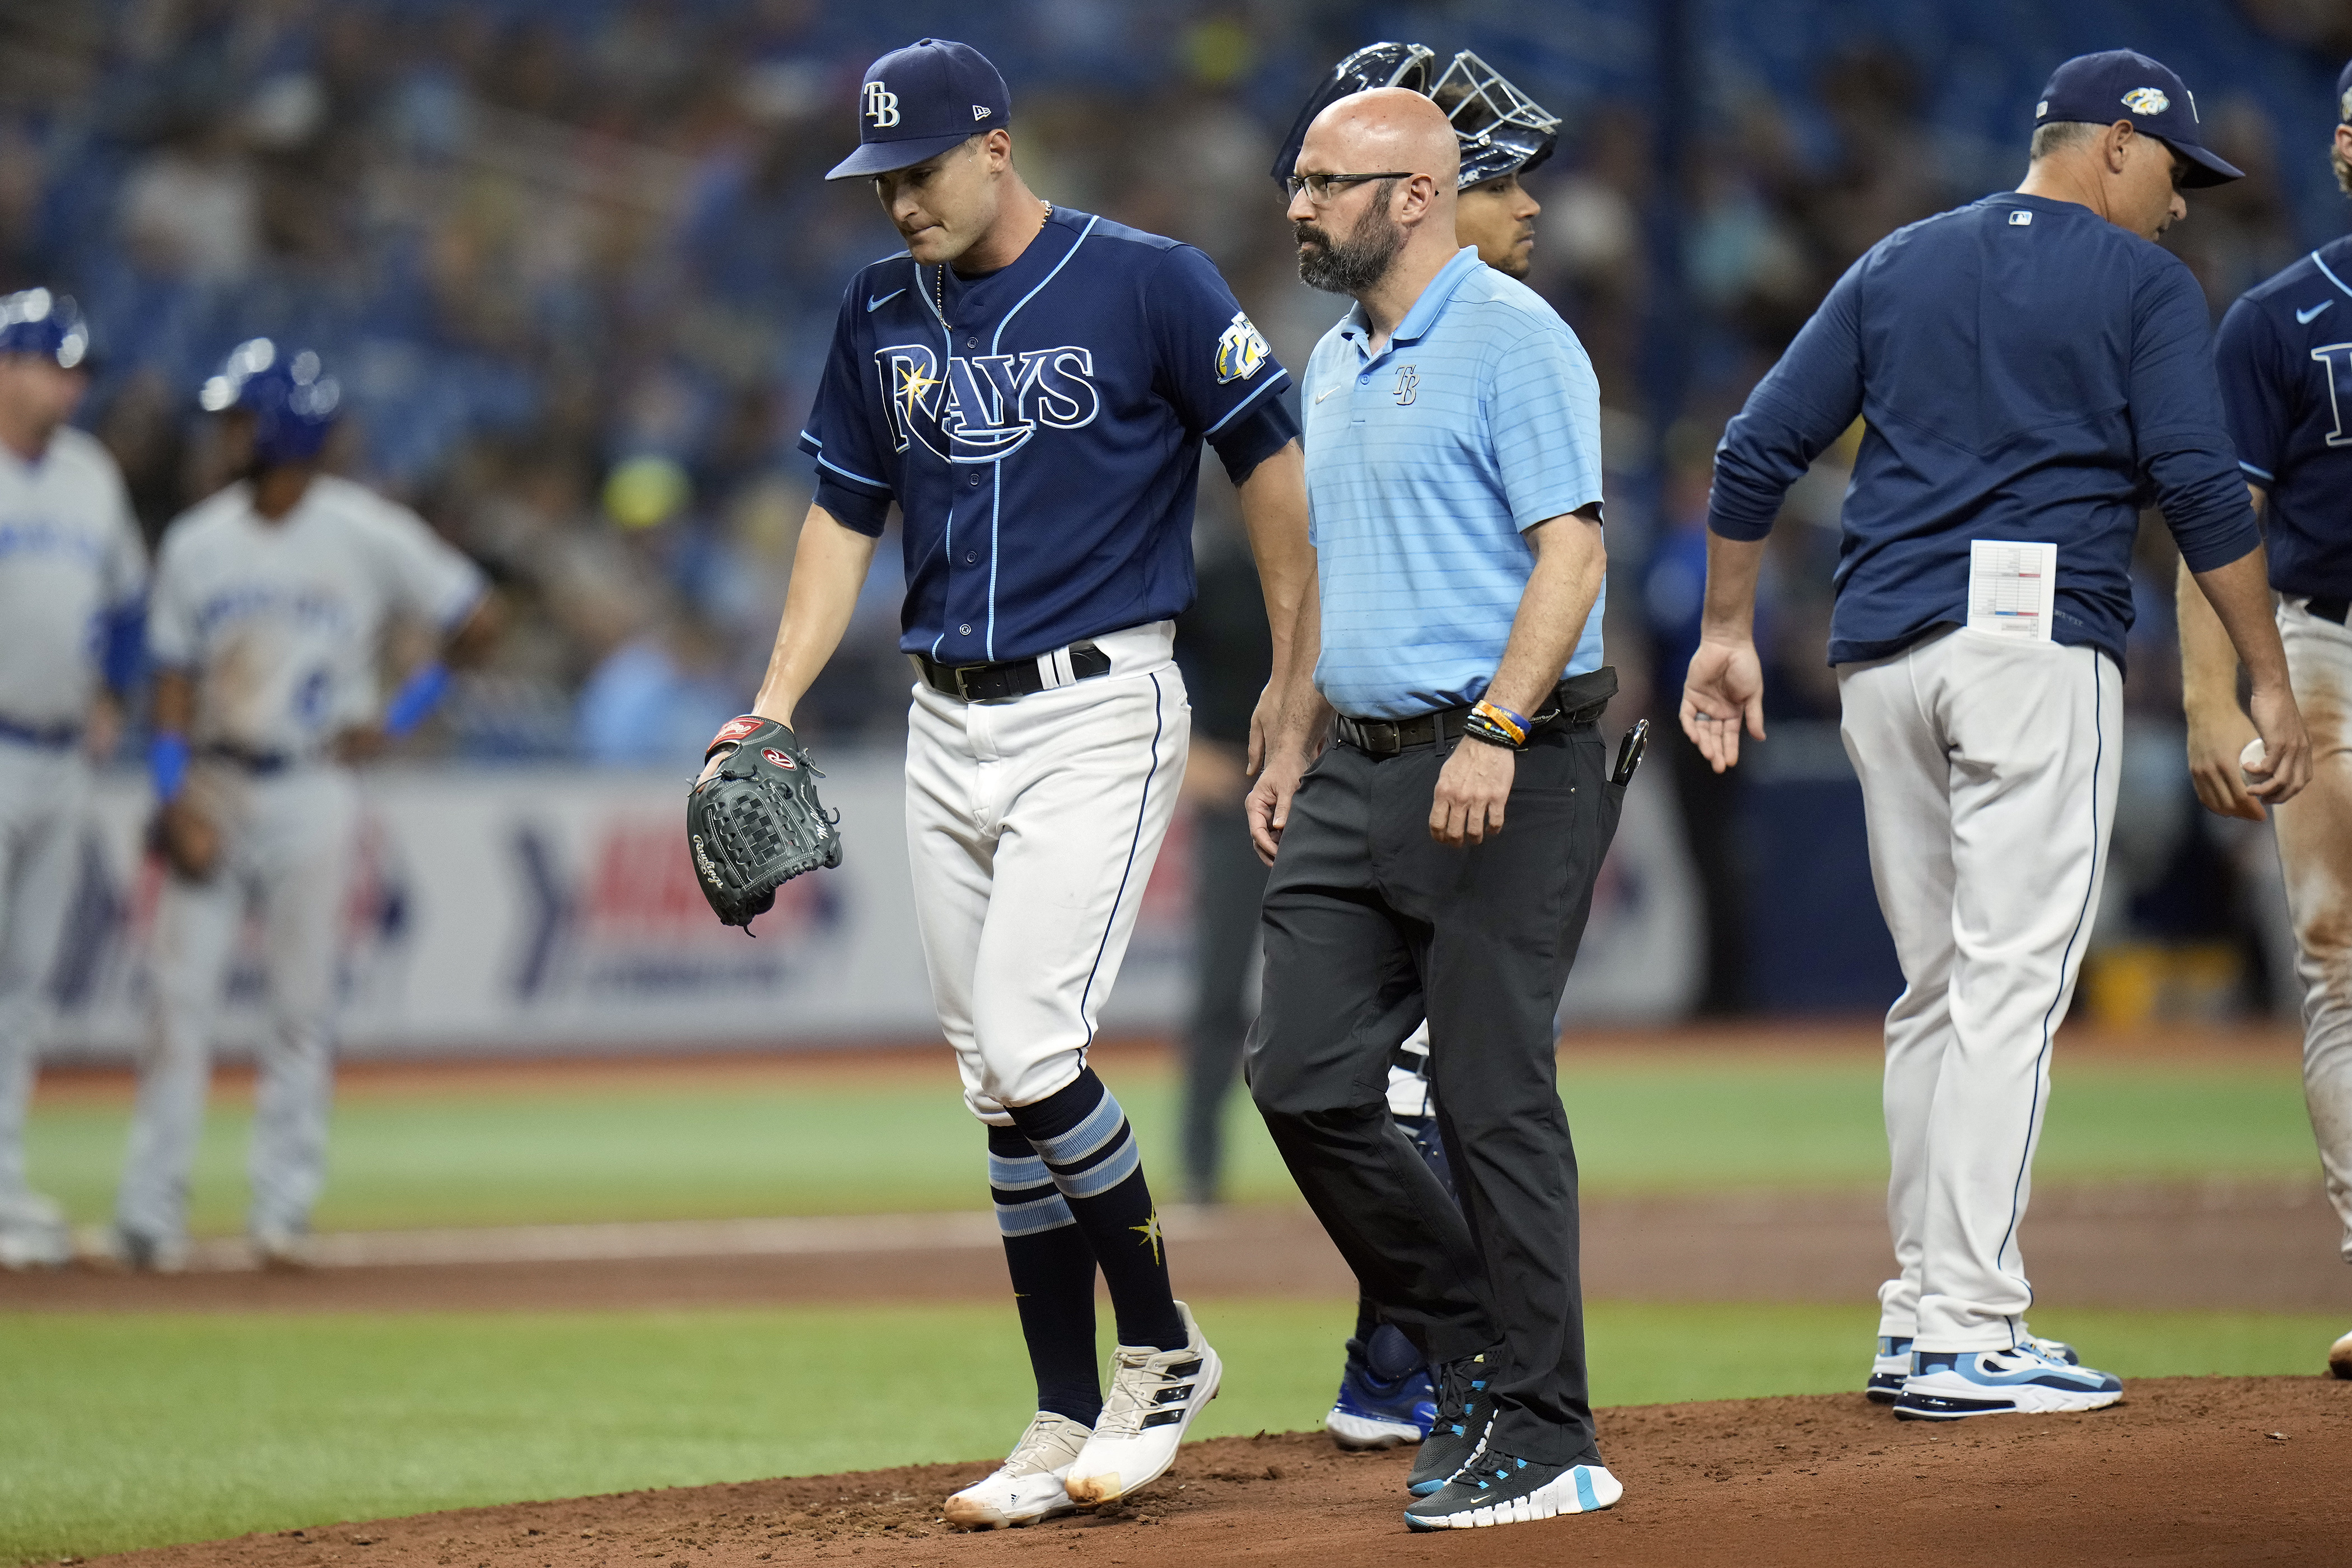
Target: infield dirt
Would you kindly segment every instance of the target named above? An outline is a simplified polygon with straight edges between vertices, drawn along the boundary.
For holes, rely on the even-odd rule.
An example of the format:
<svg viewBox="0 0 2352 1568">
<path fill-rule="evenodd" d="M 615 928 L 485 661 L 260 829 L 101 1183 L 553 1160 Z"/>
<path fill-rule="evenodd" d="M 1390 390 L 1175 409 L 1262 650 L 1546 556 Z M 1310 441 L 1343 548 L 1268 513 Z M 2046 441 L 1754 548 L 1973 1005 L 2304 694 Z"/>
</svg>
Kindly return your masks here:
<svg viewBox="0 0 2352 1568">
<path fill-rule="evenodd" d="M 1231 1563 L 1288 1568 L 1423 1563 L 1843 1568 L 1906 1558 L 1949 1568 L 2103 1563 L 2352 1563 L 2342 1493 L 2352 1458 L 2352 1384 L 2320 1378 L 2142 1380 L 2116 1408 L 2083 1415 L 1991 1417 L 1953 1426 L 1904 1424 L 1854 1394 L 1602 1410 L 1601 1441 L 1626 1497 L 1609 1512 L 1484 1531 L 1414 1535 L 1402 1522 L 1406 1455 L 1341 1455 L 1320 1433 L 1215 1439 L 1187 1447 L 1171 1474 L 1129 1504 L 1009 1531 L 961 1535 L 938 1521 L 941 1499 L 989 1469 L 988 1462 L 713 1486 L 474 1510 L 161 1549 L 96 1561 L 149 1568 L 312 1568 L 357 1563 L 383 1568 L 585 1568 L 586 1564 L 737 1565 L 856 1563 L 859 1568 L 980 1568 L 1019 1562 L 1183 1568 Z"/>
</svg>

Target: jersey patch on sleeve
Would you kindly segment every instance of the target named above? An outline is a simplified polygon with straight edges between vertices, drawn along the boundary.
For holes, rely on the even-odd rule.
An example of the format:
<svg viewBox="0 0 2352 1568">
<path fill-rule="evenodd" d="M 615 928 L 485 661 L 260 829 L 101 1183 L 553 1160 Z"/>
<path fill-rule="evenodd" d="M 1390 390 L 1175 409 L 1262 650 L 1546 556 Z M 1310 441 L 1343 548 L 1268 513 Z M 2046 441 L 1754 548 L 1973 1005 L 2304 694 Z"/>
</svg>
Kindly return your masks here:
<svg viewBox="0 0 2352 1568">
<path fill-rule="evenodd" d="M 1270 346 L 1244 313 L 1237 310 L 1217 341 L 1215 361 L 1217 383 L 1223 384 L 1252 379 L 1271 358 Z"/>
</svg>

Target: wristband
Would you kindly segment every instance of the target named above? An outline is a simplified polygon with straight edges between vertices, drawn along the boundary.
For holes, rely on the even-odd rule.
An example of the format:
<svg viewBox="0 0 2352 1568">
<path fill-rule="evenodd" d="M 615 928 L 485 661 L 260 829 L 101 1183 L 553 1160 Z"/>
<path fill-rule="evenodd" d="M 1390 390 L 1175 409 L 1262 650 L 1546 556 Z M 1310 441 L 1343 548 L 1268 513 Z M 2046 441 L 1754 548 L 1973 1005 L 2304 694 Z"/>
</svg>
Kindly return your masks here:
<svg viewBox="0 0 2352 1568">
<path fill-rule="evenodd" d="M 160 803 L 168 804 L 177 797 L 184 787 L 190 759 L 190 749 L 185 736 L 174 732 L 159 731 L 151 738 L 148 755 L 151 776 Z"/>
<path fill-rule="evenodd" d="M 1486 700 L 1481 700 L 1472 710 L 1472 719 L 1484 719 L 1506 734 L 1514 748 L 1524 745 L 1532 724 L 1527 717 Z"/>
<path fill-rule="evenodd" d="M 428 662 L 413 672 L 388 700 L 381 725 L 385 736 L 396 739 L 406 735 L 427 718 L 445 694 L 451 678 L 446 665 L 436 659 Z"/>
<path fill-rule="evenodd" d="M 1488 716 L 1483 703 L 1463 720 L 1464 733 L 1468 738 L 1513 752 L 1522 749 L 1525 742 L 1523 735 L 1517 736 L 1500 721 Z"/>
</svg>

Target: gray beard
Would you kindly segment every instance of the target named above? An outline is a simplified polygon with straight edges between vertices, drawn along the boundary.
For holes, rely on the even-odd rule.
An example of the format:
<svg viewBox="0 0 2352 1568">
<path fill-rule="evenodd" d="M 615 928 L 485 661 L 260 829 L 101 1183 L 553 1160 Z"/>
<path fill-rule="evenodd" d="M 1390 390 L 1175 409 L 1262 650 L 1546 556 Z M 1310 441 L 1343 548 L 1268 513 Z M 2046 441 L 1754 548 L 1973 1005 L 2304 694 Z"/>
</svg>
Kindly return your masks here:
<svg viewBox="0 0 2352 1568">
<path fill-rule="evenodd" d="M 1360 224 L 1353 237 L 1345 245 L 1332 241 L 1327 232 L 1308 225 L 1297 226 L 1301 245 L 1298 266 L 1301 280 L 1319 290 L 1358 297 L 1378 285 L 1390 271 L 1404 242 L 1404 233 L 1388 214 L 1385 199 L 1387 181 L 1376 193 L 1375 205 Z M 1304 242 L 1310 238 L 1320 243 L 1311 246 Z"/>
</svg>

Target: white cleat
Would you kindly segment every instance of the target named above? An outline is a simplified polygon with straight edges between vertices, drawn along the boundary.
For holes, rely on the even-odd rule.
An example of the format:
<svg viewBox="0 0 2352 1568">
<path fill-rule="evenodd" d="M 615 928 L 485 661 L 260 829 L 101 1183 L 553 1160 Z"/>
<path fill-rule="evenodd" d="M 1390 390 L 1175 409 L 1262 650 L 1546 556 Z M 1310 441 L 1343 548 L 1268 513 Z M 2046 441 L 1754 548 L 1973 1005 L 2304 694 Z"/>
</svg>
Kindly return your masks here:
<svg viewBox="0 0 2352 1568">
<path fill-rule="evenodd" d="M 58 1268 L 71 1262 L 75 1255 L 72 1230 L 58 1205 L 44 1195 L 28 1192 L 0 1201 L 0 1269 Z"/>
<path fill-rule="evenodd" d="M 1176 1351 L 1121 1345 L 1115 1352 L 1111 1384 L 1101 1417 L 1065 1482 L 1070 1497 L 1079 1508 L 1099 1507 L 1131 1494 L 1166 1473 L 1192 1421 L 1219 1390 L 1223 1364 L 1202 1335 L 1187 1305 L 1175 1302 L 1187 1331 L 1188 1344 Z"/>
<path fill-rule="evenodd" d="M 1064 1479 L 1091 1434 L 1086 1426 L 1058 1414 L 1039 1411 L 1003 1464 L 987 1478 L 949 1497 L 943 1511 L 947 1522 L 960 1529 L 975 1530 L 1013 1526 L 1074 1510 L 1076 1506 L 1065 1489 Z"/>
<path fill-rule="evenodd" d="M 306 1272 L 317 1268 L 316 1248 L 308 1232 L 270 1226 L 255 1229 L 250 1238 L 257 1264 L 265 1270 L 281 1272 Z"/>
</svg>

